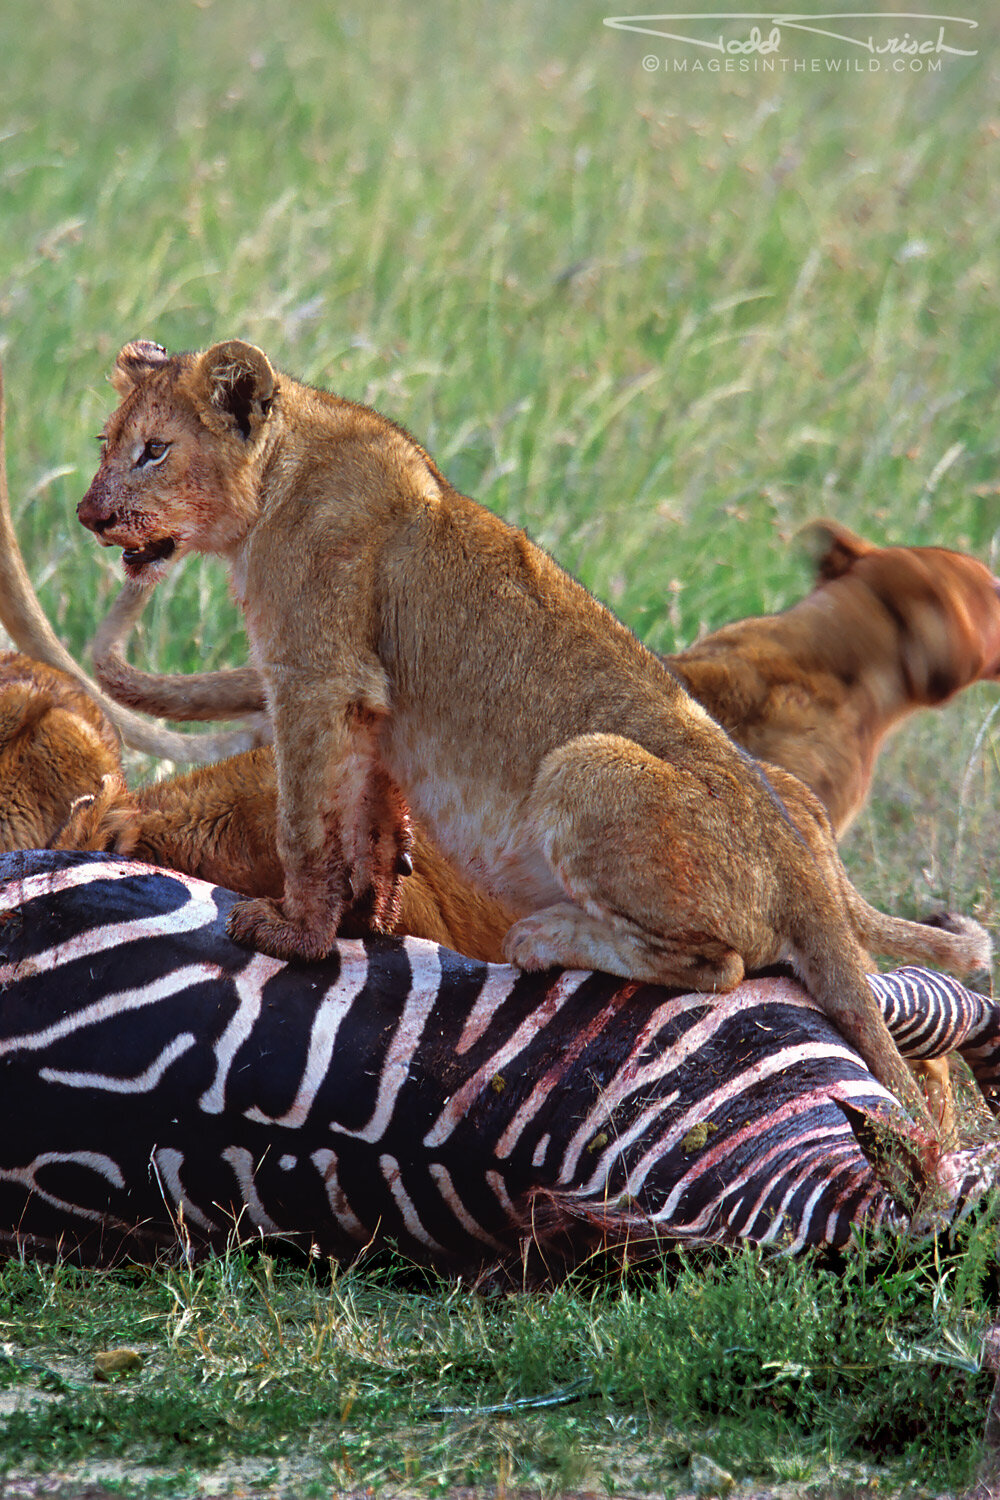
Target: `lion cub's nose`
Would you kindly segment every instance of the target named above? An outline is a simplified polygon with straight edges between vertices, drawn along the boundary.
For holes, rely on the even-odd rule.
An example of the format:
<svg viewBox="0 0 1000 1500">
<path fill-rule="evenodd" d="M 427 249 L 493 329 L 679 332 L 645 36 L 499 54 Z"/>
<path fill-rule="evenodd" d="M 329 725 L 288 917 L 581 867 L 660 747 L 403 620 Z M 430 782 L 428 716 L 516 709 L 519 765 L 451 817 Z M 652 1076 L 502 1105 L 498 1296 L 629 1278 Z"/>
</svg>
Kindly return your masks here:
<svg viewBox="0 0 1000 1500">
<path fill-rule="evenodd" d="M 81 523 L 99 536 L 106 530 L 118 524 L 119 515 L 97 496 L 94 495 L 91 488 L 77 506 L 77 516 Z"/>
</svg>

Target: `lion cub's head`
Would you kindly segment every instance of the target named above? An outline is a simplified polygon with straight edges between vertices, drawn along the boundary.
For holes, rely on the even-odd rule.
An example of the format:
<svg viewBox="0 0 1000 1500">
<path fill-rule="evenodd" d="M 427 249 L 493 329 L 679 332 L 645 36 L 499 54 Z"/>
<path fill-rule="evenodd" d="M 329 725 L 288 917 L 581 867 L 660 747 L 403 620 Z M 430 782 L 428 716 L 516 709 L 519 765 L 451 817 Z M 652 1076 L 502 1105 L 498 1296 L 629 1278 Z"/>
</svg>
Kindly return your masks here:
<svg viewBox="0 0 1000 1500">
<path fill-rule="evenodd" d="M 915 704 L 938 704 L 977 681 L 1000 681 L 1000 580 L 975 558 L 939 547 L 876 547 L 833 521 L 813 522 L 804 534 L 816 557 L 819 586 L 832 582 L 839 588 L 854 586 L 855 597 L 861 601 L 861 619 L 877 603 L 893 623 L 894 646 L 911 701 Z"/>
<path fill-rule="evenodd" d="M 123 783 L 118 734 L 88 693 L 66 674 L 17 653 L 0 653 L 0 852 L 35 847 L 130 850 L 133 841 L 134 804 Z"/>
<path fill-rule="evenodd" d="M 121 546 L 128 576 L 152 583 L 162 576 L 169 561 L 191 549 L 228 555 L 256 518 L 256 476 L 279 392 L 277 379 L 265 355 L 254 346 L 236 340 L 218 344 L 203 353 L 169 356 L 163 347 L 144 340 L 125 345 L 117 359 L 111 380 L 122 399 L 100 435 L 103 448 L 100 466 L 78 510 L 79 519 L 107 546 Z"/>
</svg>

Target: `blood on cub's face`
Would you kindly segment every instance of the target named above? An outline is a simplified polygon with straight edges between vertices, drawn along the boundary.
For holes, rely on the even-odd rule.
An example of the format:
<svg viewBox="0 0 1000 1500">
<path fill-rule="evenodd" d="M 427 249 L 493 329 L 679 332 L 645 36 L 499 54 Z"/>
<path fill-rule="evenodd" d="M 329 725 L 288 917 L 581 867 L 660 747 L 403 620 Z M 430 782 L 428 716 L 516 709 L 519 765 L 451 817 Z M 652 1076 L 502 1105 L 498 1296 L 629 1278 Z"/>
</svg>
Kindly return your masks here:
<svg viewBox="0 0 1000 1500">
<path fill-rule="evenodd" d="M 256 517 L 256 488 L 249 475 L 260 453 L 262 432 L 273 401 L 273 393 L 262 401 L 243 385 L 221 391 L 206 386 L 193 355 L 168 356 L 159 346 L 145 341 L 126 346 L 120 355 L 112 379 L 123 399 L 101 433 L 102 452 L 100 466 L 76 513 L 105 546 L 121 546 L 126 574 L 149 584 L 158 581 L 172 561 L 193 549 L 227 556 Z"/>
</svg>

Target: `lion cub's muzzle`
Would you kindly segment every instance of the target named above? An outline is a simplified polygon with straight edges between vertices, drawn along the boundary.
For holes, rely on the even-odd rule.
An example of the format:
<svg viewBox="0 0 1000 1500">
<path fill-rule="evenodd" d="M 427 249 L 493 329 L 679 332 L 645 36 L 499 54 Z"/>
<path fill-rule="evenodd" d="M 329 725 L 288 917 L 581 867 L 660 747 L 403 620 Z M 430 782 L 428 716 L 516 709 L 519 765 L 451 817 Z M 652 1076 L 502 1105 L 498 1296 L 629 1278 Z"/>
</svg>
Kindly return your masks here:
<svg viewBox="0 0 1000 1500">
<path fill-rule="evenodd" d="M 122 546 L 123 563 L 129 576 L 136 578 L 148 565 L 168 561 L 176 549 L 176 540 L 170 536 L 154 537 L 138 542 L 125 514 L 114 506 L 96 485 L 92 485 L 77 508 L 77 515 L 82 524 L 94 532 L 104 546 Z"/>
</svg>

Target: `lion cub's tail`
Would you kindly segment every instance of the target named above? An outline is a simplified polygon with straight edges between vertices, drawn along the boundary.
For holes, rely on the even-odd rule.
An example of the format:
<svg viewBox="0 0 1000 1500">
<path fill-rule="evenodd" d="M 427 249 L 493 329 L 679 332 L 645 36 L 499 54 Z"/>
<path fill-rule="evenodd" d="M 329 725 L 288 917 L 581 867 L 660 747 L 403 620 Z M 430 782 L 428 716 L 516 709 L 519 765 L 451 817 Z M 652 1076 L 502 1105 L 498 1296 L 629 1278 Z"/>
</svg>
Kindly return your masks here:
<svg viewBox="0 0 1000 1500">
<path fill-rule="evenodd" d="M 880 912 L 865 901 L 845 876 L 844 883 L 845 903 L 859 940 L 869 952 L 911 963 L 916 963 L 944 969 L 963 978 L 990 969 L 992 958 L 992 942 L 986 929 L 973 919 L 960 914 L 942 913 L 920 922 L 910 921 Z"/>
</svg>

